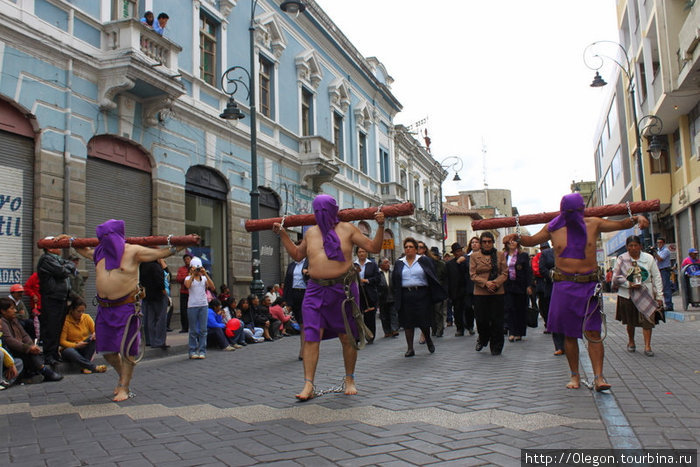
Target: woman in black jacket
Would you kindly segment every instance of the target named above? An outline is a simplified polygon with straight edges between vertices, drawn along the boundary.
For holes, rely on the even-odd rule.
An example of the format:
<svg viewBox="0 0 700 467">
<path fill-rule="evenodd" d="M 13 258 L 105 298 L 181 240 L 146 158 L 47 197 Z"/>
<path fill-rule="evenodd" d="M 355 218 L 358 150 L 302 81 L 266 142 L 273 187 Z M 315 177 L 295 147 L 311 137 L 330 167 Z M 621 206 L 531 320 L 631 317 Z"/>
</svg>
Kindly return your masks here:
<svg viewBox="0 0 700 467">
<path fill-rule="evenodd" d="M 428 349 L 431 354 L 436 350 L 430 335 L 429 329 L 433 318 L 433 304 L 446 299 L 447 295 L 437 278 L 433 261 L 424 256 L 417 255 L 418 241 L 408 236 L 403 243 L 405 256 L 395 262 L 392 278 L 392 283 L 395 300 L 395 307 L 398 313 L 399 323 L 404 329 L 407 345 L 406 357 L 411 357 L 415 355 L 413 344 L 415 327 L 419 327 L 425 336 Z"/>
<path fill-rule="evenodd" d="M 504 249 L 508 274 L 508 278 L 505 283 L 505 305 L 506 325 L 508 329 L 509 335 L 508 339 L 510 342 L 521 341 L 526 334 L 527 324 L 527 319 L 528 297 L 532 292 L 531 284 L 532 276 L 529 257 L 527 253 L 521 251 L 519 242 L 515 239 L 508 242 Z"/>
</svg>

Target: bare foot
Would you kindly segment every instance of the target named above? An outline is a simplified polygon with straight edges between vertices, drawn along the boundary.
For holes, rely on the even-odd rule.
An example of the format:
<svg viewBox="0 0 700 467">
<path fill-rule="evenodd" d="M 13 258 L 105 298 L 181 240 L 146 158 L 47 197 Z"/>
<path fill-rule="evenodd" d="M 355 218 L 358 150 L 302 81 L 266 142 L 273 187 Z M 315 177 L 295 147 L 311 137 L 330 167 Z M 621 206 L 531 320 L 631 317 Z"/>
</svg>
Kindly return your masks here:
<svg viewBox="0 0 700 467">
<path fill-rule="evenodd" d="M 299 393 L 294 396 L 299 400 L 303 402 L 312 399 L 315 395 L 315 389 L 313 384 L 310 380 L 305 380 L 305 384 L 303 390 Z"/>
<path fill-rule="evenodd" d="M 115 394 L 113 398 L 112 397 L 112 401 L 116 402 L 120 402 L 129 399 L 131 396 L 131 394 L 128 388 L 129 387 L 118 386 L 115 390 Z"/>
<path fill-rule="evenodd" d="M 566 386 L 566 388 L 571 389 L 578 389 L 580 386 L 580 376 L 577 374 L 572 374 L 570 381 Z"/>
<path fill-rule="evenodd" d="M 595 383 L 594 387 L 597 392 L 605 391 L 611 389 L 611 385 L 605 380 L 605 378 L 601 375 L 594 377 Z"/>
<path fill-rule="evenodd" d="M 358 391 L 356 387 L 354 377 L 350 376 L 346 376 L 344 381 L 345 383 L 345 390 L 344 394 L 347 395 L 355 395 L 359 392 Z"/>
</svg>

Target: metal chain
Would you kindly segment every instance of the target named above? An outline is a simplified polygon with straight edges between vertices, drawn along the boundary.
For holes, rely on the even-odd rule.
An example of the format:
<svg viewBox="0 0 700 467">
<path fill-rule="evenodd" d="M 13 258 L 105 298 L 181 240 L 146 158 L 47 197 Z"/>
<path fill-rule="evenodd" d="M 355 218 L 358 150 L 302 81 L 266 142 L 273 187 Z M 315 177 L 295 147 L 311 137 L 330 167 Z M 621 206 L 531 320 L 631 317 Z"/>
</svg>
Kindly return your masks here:
<svg viewBox="0 0 700 467">
<path fill-rule="evenodd" d="M 323 390 L 318 390 L 318 391 L 314 389 L 314 397 L 318 397 L 324 395 L 324 394 L 339 393 L 343 393 L 345 389 L 345 381 L 343 378 L 343 380 L 340 384 L 330 388 Z"/>
<path fill-rule="evenodd" d="M 586 306 L 586 313 L 582 325 L 582 334 L 590 343 L 602 343 L 607 336 L 607 328 L 606 315 L 604 311 L 604 300 L 602 294 L 602 286 L 600 282 L 597 282 L 594 292 L 588 300 Z M 586 325 L 588 321 L 592 316 L 593 313 L 589 313 L 590 305 L 594 298 L 598 300 L 599 308 L 598 312 L 601 314 L 601 335 L 600 339 L 595 340 L 589 337 L 586 333 Z"/>
<path fill-rule="evenodd" d="M 626 201 L 626 205 L 628 214 L 631 219 L 633 217 L 631 209 L 630 202 L 628 201 Z"/>
<path fill-rule="evenodd" d="M 521 235 L 521 227 L 519 221 L 519 214 L 516 214 L 515 216 L 516 230 L 516 234 L 518 241 L 520 241 Z"/>
</svg>

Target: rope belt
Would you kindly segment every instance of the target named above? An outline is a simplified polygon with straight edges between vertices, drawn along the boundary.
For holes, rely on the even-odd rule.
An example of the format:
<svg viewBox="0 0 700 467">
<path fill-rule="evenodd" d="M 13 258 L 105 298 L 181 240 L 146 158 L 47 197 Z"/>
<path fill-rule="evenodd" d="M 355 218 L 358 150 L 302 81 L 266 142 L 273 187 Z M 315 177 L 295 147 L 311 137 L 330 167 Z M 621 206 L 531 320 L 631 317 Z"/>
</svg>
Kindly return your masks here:
<svg viewBox="0 0 700 467">
<path fill-rule="evenodd" d="M 598 282 L 599 280 L 598 272 L 596 271 L 590 273 L 584 274 L 579 274 L 577 273 L 573 274 L 565 273 L 556 268 L 552 270 L 552 280 L 555 282 L 567 281 L 571 282 L 582 283 Z"/>
</svg>

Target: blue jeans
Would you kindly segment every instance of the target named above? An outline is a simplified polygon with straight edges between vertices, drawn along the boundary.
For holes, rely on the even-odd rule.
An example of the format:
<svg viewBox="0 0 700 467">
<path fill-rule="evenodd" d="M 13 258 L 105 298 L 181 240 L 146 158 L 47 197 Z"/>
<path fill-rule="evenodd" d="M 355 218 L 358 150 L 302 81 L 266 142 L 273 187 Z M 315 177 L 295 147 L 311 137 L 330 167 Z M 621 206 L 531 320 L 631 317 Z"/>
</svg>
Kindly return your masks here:
<svg viewBox="0 0 700 467">
<path fill-rule="evenodd" d="M 94 340 L 91 341 L 85 346 L 81 348 L 64 348 L 61 353 L 63 359 L 66 361 L 77 363 L 80 367 L 88 370 L 95 371 L 96 367 L 92 362 L 95 352 L 95 348 L 96 344 Z"/>
<path fill-rule="evenodd" d="M 187 311 L 189 326 L 189 355 L 191 356 L 195 354 L 206 355 L 207 337 L 207 328 L 208 306 L 201 306 L 199 307 L 188 307 Z"/>
<path fill-rule="evenodd" d="M 663 286 L 663 294 L 665 305 L 666 310 L 673 310 L 673 304 L 672 300 L 673 286 L 670 277 L 671 272 L 670 268 L 665 268 L 660 270 Z"/>
</svg>

